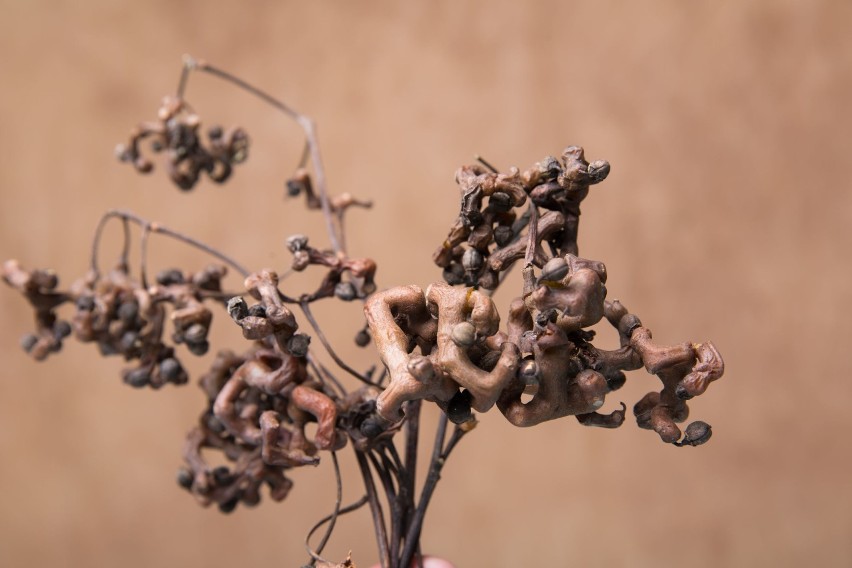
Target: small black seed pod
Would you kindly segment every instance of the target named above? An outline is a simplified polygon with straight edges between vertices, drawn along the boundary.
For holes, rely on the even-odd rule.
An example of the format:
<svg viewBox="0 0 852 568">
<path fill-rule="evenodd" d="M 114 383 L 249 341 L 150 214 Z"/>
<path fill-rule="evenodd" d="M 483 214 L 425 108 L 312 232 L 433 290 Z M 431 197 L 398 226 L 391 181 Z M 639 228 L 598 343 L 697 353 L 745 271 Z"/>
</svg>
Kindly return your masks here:
<svg viewBox="0 0 852 568">
<path fill-rule="evenodd" d="M 223 513 L 228 514 L 234 511 L 237 506 L 239 502 L 239 497 L 235 497 L 231 499 L 218 505 L 219 510 Z"/>
<path fill-rule="evenodd" d="M 335 287 L 334 294 L 336 297 L 344 301 L 350 301 L 354 300 L 357 296 L 357 291 L 354 285 L 350 282 L 339 282 Z"/>
<path fill-rule="evenodd" d="M 208 340 L 204 340 L 199 342 L 186 342 L 187 347 L 191 353 L 197 356 L 201 356 L 207 353 L 210 346 Z"/>
<path fill-rule="evenodd" d="M 25 352 L 30 353 L 35 346 L 38 342 L 38 337 L 33 334 L 27 334 L 21 337 L 20 343 L 21 347 Z"/>
<path fill-rule="evenodd" d="M 464 283 L 464 268 L 459 264 L 454 262 L 444 269 L 443 273 L 443 277 L 446 282 L 451 285 L 458 285 Z"/>
<path fill-rule="evenodd" d="M 211 140 L 215 140 L 221 138 L 223 134 L 223 130 L 221 126 L 217 125 L 213 125 L 215 126 L 210 127 L 208 131 L 208 136 Z"/>
<path fill-rule="evenodd" d="M 371 339 L 370 335 L 366 329 L 362 329 L 356 334 L 355 339 L 355 343 L 360 347 L 365 347 L 370 344 Z"/>
<path fill-rule="evenodd" d="M 53 330 L 55 338 L 59 340 L 66 337 L 70 334 L 72 330 L 70 325 L 67 321 L 59 320 L 54 325 Z"/>
<path fill-rule="evenodd" d="M 472 394 L 466 390 L 461 390 L 454 395 L 450 400 L 447 407 L 447 415 L 450 421 L 455 424 L 461 424 L 468 421 L 474 417 L 471 410 Z"/>
<path fill-rule="evenodd" d="M 686 429 L 684 439 L 680 442 L 676 442 L 675 445 L 682 446 L 690 445 L 691 446 L 697 446 L 705 443 L 712 437 L 712 430 L 710 425 L 702 421 L 696 421 L 689 424 Z"/>
<path fill-rule="evenodd" d="M 295 234 L 287 238 L 286 243 L 288 250 L 292 253 L 302 250 L 308 245 L 308 237 L 302 234 Z"/>
<path fill-rule="evenodd" d="M 227 310 L 231 318 L 236 322 L 238 322 L 250 314 L 247 304 L 243 298 L 239 296 L 235 296 L 228 301 Z"/>
<path fill-rule="evenodd" d="M 225 485 L 229 483 L 234 480 L 229 469 L 227 466 L 220 466 L 215 468 L 212 472 L 213 477 L 216 484 L 221 485 Z"/>
<path fill-rule="evenodd" d="M 296 333 L 287 341 L 287 347 L 291 354 L 296 357 L 303 357 L 307 354 L 311 338 L 307 335 L 302 333 Z"/>
<path fill-rule="evenodd" d="M 201 324 L 197 323 L 192 325 L 184 331 L 184 337 L 187 343 L 201 343 L 206 337 L 208 332 L 208 328 Z"/>
<path fill-rule="evenodd" d="M 134 301 L 125 301 L 118 307 L 117 314 L 118 318 L 124 322 L 130 324 L 135 321 L 139 311 L 138 304 Z"/>
<path fill-rule="evenodd" d="M 514 237 L 514 233 L 511 227 L 503 225 L 500 225 L 495 228 L 493 233 L 495 242 L 499 247 L 503 247 L 511 243 L 511 242 Z"/>
<path fill-rule="evenodd" d="M 304 184 L 300 180 L 293 178 L 287 180 L 285 185 L 288 196 L 292 197 L 296 197 L 301 193 L 304 188 Z"/>
<path fill-rule="evenodd" d="M 76 308 L 81 311 L 92 311 L 95 307 L 95 301 L 93 296 L 86 295 L 78 298 L 76 302 Z"/>
<path fill-rule="evenodd" d="M 266 310 L 263 305 L 258 303 L 251 306 L 248 311 L 249 316 L 265 318 L 266 316 Z"/>
<path fill-rule="evenodd" d="M 224 432 L 226 428 L 218 418 L 214 414 L 209 414 L 206 418 L 205 423 L 208 428 L 213 432 L 218 434 Z"/>
<path fill-rule="evenodd" d="M 182 273 L 179 269 L 168 269 L 161 271 L 157 274 L 156 279 L 157 283 L 164 286 L 175 284 L 179 284 L 184 282 L 184 277 Z"/>
<path fill-rule="evenodd" d="M 177 382 L 182 374 L 183 369 L 180 363 L 174 358 L 170 357 L 162 360 L 159 364 L 159 372 L 161 377 L 168 382 Z"/>
<path fill-rule="evenodd" d="M 150 380 L 150 376 L 147 369 L 141 368 L 133 369 L 125 373 L 124 378 L 124 382 L 135 388 L 142 388 L 149 384 Z"/>
<path fill-rule="evenodd" d="M 504 192 L 494 192 L 489 199 L 488 207 L 498 212 L 504 212 L 509 211 L 512 207 L 510 196 Z"/>
<path fill-rule="evenodd" d="M 193 484 L 194 478 L 192 474 L 188 469 L 184 468 L 179 468 L 176 479 L 179 486 L 187 490 L 191 489 Z"/>
<path fill-rule="evenodd" d="M 373 439 L 382 433 L 384 429 L 378 420 L 368 416 L 360 425 L 359 429 L 362 435 L 370 439 Z"/>
<path fill-rule="evenodd" d="M 554 308 L 552 308 L 547 310 L 538 312 L 535 317 L 535 324 L 539 327 L 543 328 L 547 326 L 548 323 L 551 323 L 556 321 L 558 314 L 557 310 Z"/>
<path fill-rule="evenodd" d="M 133 331 L 126 331 L 122 336 L 119 343 L 121 351 L 126 352 L 130 351 L 134 346 L 138 338 L 138 334 Z"/>
</svg>

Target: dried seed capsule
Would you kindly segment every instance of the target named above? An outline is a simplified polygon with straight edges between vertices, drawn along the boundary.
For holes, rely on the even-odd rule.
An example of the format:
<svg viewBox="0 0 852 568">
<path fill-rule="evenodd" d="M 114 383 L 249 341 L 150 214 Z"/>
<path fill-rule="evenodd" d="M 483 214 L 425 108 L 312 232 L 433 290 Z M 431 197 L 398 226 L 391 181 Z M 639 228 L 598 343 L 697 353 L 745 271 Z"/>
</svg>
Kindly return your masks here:
<svg viewBox="0 0 852 568">
<path fill-rule="evenodd" d="M 679 446 L 684 446 L 688 445 L 693 446 L 697 446 L 705 443 L 712 437 L 712 430 L 710 425 L 702 421 L 696 421 L 689 424 L 686 429 L 684 440 L 681 442 L 675 444 Z"/>
<path fill-rule="evenodd" d="M 458 285 L 464 283 L 464 268 L 460 264 L 453 262 L 443 271 L 443 277 L 446 282 L 451 285 Z"/>
<path fill-rule="evenodd" d="M 462 390 L 453 395 L 447 406 L 447 415 L 450 421 L 456 424 L 461 424 L 473 419 L 473 415 L 471 411 L 472 395 L 468 390 Z"/>
<path fill-rule="evenodd" d="M 611 167 L 607 161 L 603 160 L 597 160 L 588 165 L 588 170 L 587 170 L 591 183 L 598 183 L 604 180 L 609 175 Z"/>
<path fill-rule="evenodd" d="M 356 334 L 355 339 L 355 343 L 360 347 L 365 347 L 370 344 L 371 338 L 369 333 L 366 329 L 362 329 Z"/>
<path fill-rule="evenodd" d="M 542 177 L 542 181 L 547 181 L 555 179 L 562 171 L 562 166 L 556 158 L 552 156 L 547 156 L 540 162 L 536 164 L 536 166 Z"/>
<path fill-rule="evenodd" d="M 336 297 L 344 301 L 350 301 L 354 300 L 357 296 L 357 292 L 354 285 L 350 282 L 339 282 L 335 287 L 334 294 Z"/>
<path fill-rule="evenodd" d="M 191 353 L 197 356 L 201 356 L 207 353 L 209 349 L 209 342 L 206 340 L 199 342 L 186 342 L 187 347 Z"/>
<path fill-rule="evenodd" d="M 38 337 L 33 334 L 27 334 L 21 337 L 20 343 L 21 347 L 25 352 L 30 353 L 38 342 Z"/>
<path fill-rule="evenodd" d="M 461 347 L 469 347 L 475 342 L 476 336 L 476 332 L 474 326 L 469 322 L 462 322 L 455 325 L 450 336 L 455 344 Z"/>
<path fill-rule="evenodd" d="M 287 238 L 286 243 L 287 248 L 292 253 L 302 250 L 308 245 L 308 237 L 304 235 L 300 234 L 296 234 Z"/>
<path fill-rule="evenodd" d="M 609 389 L 612 391 L 620 389 L 626 382 L 626 375 L 621 371 L 616 371 L 604 376 L 606 381 Z"/>
<path fill-rule="evenodd" d="M 220 485 L 224 485 L 228 484 L 233 481 L 233 477 L 228 467 L 226 466 L 220 466 L 215 468 L 212 472 L 213 477 L 216 484 Z"/>
<path fill-rule="evenodd" d="M 133 331 L 126 331 L 121 337 L 119 343 L 121 351 L 126 353 L 132 350 L 138 338 L 138 334 Z"/>
<path fill-rule="evenodd" d="M 546 310 L 537 313 L 535 317 L 535 322 L 537 326 L 542 328 L 546 327 L 548 323 L 552 323 L 556 321 L 558 315 L 558 311 L 554 308 Z"/>
<path fill-rule="evenodd" d="M 208 136 L 211 140 L 215 140 L 221 138 L 223 134 L 223 130 L 221 126 L 215 125 L 209 128 L 208 132 Z"/>
<path fill-rule="evenodd" d="M 509 195 L 504 192 L 494 192 L 489 199 L 488 207 L 498 212 L 508 212 L 512 207 L 511 199 Z"/>
<path fill-rule="evenodd" d="M 494 230 L 494 240 L 498 247 L 503 247 L 511 243 L 511 242 L 514 237 L 514 233 L 511 227 L 504 225 L 498 225 Z"/>
<path fill-rule="evenodd" d="M 127 301 L 122 303 L 121 304 L 117 311 L 118 318 L 129 324 L 134 322 L 138 314 L 138 304 L 134 301 Z"/>
<path fill-rule="evenodd" d="M 299 179 L 295 178 L 291 178 L 286 181 L 286 186 L 287 194 L 291 197 L 296 197 L 301 193 L 304 188 L 304 184 Z"/>
<path fill-rule="evenodd" d="M 208 332 L 208 328 L 201 324 L 197 323 L 192 325 L 184 331 L 184 338 L 189 343 L 201 343 L 206 337 Z"/>
<path fill-rule="evenodd" d="M 547 262 L 544 266 L 541 273 L 540 280 L 557 282 L 562 280 L 568 273 L 569 267 L 566 261 L 563 257 L 554 257 Z"/>
<path fill-rule="evenodd" d="M 162 360 L 159 364 L 159 372 L 161 377 L 168 382 L 178 382 L 181 376 L 183 369 L 180 363 L 174 358 L 170 357 Z"/>
<path fill-rule="evenodd" d="M 243 298 L 239 296 L 235 296 L 228 301 L 227 310 L 231 318 L 236 322 L 238 322 L 249 315 L 249 310 L 247 304 Z"/>
<path fill-rule="evenodd" d="M 683 385 L 679 384 L 675 389 L 675 393 L 678 398 L 682 400 L 688 400 L 694 398 Z"/>
<path fill-rule="evenodd" d="M 186 468 L 180 468 L 177 475 L 176 479 L 179 486 L 185 489 L 189 490 L 192 488 L 194 477 L 191 472 Z"/>
<path fill-rule="evenodd" d="M 124 382 L 135 388 L 142 388 L 149 384 L 150 380 L 150 376 L 146 368 L 138 368 L 137 369 L 133 369 L 125 373 L 124 378 Z"/>
<path fill-rule="evenodd" d="M 632 334 L 634 330 L 642 325 L 640 319 L 635 314 L 627 314 L 621 318 L 618 323 L 618 329 L 619 333 L 629 338 Z"/>
<path fill-rule="evenodd" d="M 58 320 L 54 325 L 53 330 L 55 338 L 59 340 L 68 336 L 71 332 L 71 327 L 68 322 L 63 320 Z"/>
<path fill-rule="evenodd" d="M 263 305 L 258 303 L 251 306 L 248 311 L 248 316 L 264 318 L 266 317 L 266 310 Z"/>
<path fill-rule="evenodd" d="M 295 333 L 287 342 L 287 349 L 294 357 L 304 357 L 307 353 L 311 339 L 308 335 L 301 333 Z"/>
<path fill-rule="evenodd" d="M 118 353 L 118 350 L 110 342 L 106 341 L 98 341 L 98 348 L 101 355 L 106 356 L 114 355 Z"/>
<path fill-rule="evenodd" d="M 81 311 L 92 311 L 95 307 L 95 301 L 93 296 L 86 295 L 78 298 L 75 304 L 77 309 Z"/>
<path fill-rule="evenodd" d="M 360 424 L 359 429 L 362 435 L 370 439 L 372 439 L 380 435 L 384 430 L 384 429 L 378 419 L 373 417 L 368 417 Z"/>
<path fill-rule="evenodd" d="M 205 423 L 208 428 L 215 433 L 220 433 L 224 432 L 226 428 L 220 420 L 213 414 L 209 414 L 206 418 Z"/>
<path fill-rule="evenodd" d="M 168 286 L 174 284 L 179 284 L 184 282 L 184 277 L 182 273 L 179 269 L 166 269 L 157 273 L 156 279 L 157 283 L 163 286 Z"/>
<path fill-rule="evenodd" d="M 462 266 L 466 272 L 477 272 L 482 266 L 484 261 L 482 255 L 477 249 L 469 248 L 464 253 L 462 257 Z"/>
<path fill-rule="evenodd" d="M 231 499 L 218 505 L 219 510 L 223 513 L 228 514 L 234 511 L 237 506 L 239 502 L 239 498 L 235 497 Z"/>
</svg>

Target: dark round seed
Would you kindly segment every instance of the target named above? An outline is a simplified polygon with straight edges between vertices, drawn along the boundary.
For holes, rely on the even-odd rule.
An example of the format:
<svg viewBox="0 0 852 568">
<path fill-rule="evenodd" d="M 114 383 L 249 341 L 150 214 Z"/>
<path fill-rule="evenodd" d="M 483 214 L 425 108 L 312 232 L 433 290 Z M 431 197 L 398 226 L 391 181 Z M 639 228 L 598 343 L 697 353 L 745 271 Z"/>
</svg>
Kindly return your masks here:
<svg viewBox="0 0 852 568">
<path fill-rule="evenodd" d="M 117 314 L 118 318 L 127 323 L 133 323 L 137 317 L 139 309 L 138 304 L 134 301 L 125 301 L 118 307 Z"/>
<path fill-rule="evenodd" d="M 357 291 L 354 285 L 350 282 L 339 282 L 335 287 L 334 293 L 336 297 L 344 301 L 350 301 L 354 300 L 357 296 Z"/>
<path fill-rule="evenodd" d="M 137 368 L 129 371 L 125 373 L 124 378 L 125 383 L 135 388 L 142 388 L 149 384 L 150 380 L 150 376 L 147 370 L 143 368 Z"/>
<path fill-rule="evenodd" d="M 221 126 L 216 125 L 209 128 L 208 133 L 209 139 L 213 140 L 221 138 L 223 134 L 223 130 Z"/>
<path fill-rule="evenodd" d="M 55 323 L 53 328 L 54 334 L 57 339 L 61 339 L 67 337 L 71 332 L 71 327 L 68 321 L 60 320 Z"/>
<path fill-rule="evenodd" d="M 712 437 L 712 430 L 710 425 L 702 421 L 696 421 L 689 424 L 686 429 L 684 444 L 688 444 L 695 446 L 706 443 Z"/>
<path fill-rule="evenodd" d="M 369 333 L 364 329 L 362 329 L 356 334 L 355 339 L 355 343 L 360 347 L 366 347 L 371 342 L 371 338 Z"/>
<path fill-rule="evenodd" d="M 499 212 L 505 212 L 512 208 L 511 199 L 509 195 L 504 192 L 494 192 L 489 199 L 489 207 Z"/>
<path fill-rule="evenodd" d="M 453 263 L 443 271 L 443 277 L 448 284 L 453 285 L 464 284 L 464 269 L 459 263 Z"/>
<path fill-rule="evenodd" d="M 167 269 L 158 273 L 156 279 L 159 284 L 165 286 L 176 284 L 184 283 L 184 277 L 182 273 L 179 269 Z"/>
<path fill-rule="evenodd" d="M 180 468 L 177 475 L 176 479 L 179 486 L 185 489 L 190 490 L 193 484 L 194 477 L 188 469 L 184 468 Z"/>
<path fill-rule="evenodd" d="M 165 380 L 171 382 L 176 382 L 182 373 L 183 369 L 180 363 L 174 358 L 169 357 L 169 358 L 164 359 L 160 362 L 159 367 L 160 376 Z"/>
<path fill-rule="evenodd" d="M 266 311 L 263 305 L 258 303 L 251 306 L 248 310 L 248 314 L 249 316 L 265 318 L 266 316 Z"/>
<path fill-rule="evenodd" d="M 249 310 L 247 304 L 243 298 L 238 296 L 232 298 L 228 301 L 227 308 L 229 314 L 233 320 L 237 322 L 245 317 L 249 314 Z"/>
<path fill-rule="evenodd" d="M 201 343 L 206 337 L 208 332 L 208 328 L 201 324 L 196 323 L 190 326 L 184 333 L 184 337 L 187 343 Z"/>
<path fill-rule="evenodd" d="M 218 505 L 219 510 L 223 513 L 228 514 L 234 511 L 237 506 L 239 502 L 239 498 L 236 497 Z"/>
<path fill-rule="evenodd" d="M 450 421 L 456 424 L 461 424 L 468 421 L 474 417 L 471 411 L 472 394 L 468 390 L 463 390 L 456 393 L 449 402 L 447 408 L 447 415 Z"/>
<path fill-rule="evenodd" d="M 216 483 L 220 485 L 225 485 L 230 483 L 233 479 L 229 469 L 227 466 L 220 466 L 215 468 L 212 472 L 213 477 Z"/>
<path fill-rule="evenodd" d="M 95 301 L 93 296 L 86 295 L 78 298 L 76 302 L 76 308 L 81 311 L 92 311 L 95 306 Z"/>
<path fill-rule="evenodd" d="M 304 188 L 302 182 L 297 179 L 290 179 L 286 181 L 286 186 L 287 194 L 291 197 L 295 197 L 299 195 Z"/>
<path fill-rule="evenodd" d="M 204 340 L 199 342 L 186 342 L 187 347 L 191 353 L 197 356 L 201 356 L 207 353 L 210 346 L 208 340 Z"/>
<path fill-rule="evenodd" d="M 23 350 L 28 353 L 32 351 L 32 350 L 38 342 L 38 337 L 33 334 L 26 334 L 20 339 L 20 344 Z"/>
<path fill-rule="evenodd" d="M 291 354 L 296 357 L 303 357 L 307 354 L 311 338 L 308 335 L 300 333 L 296 333 L 287 341 L 287 347 Z"/>
<path fill-rule="evenodd" d="M 495 242 L 499 247 L 503 247 L 510 243 L 514 237 L 514 233 L 511 227 L 503 225 L 500 225 L 494 229 L 494 238 Z"/>
<path fill-rule="evenodd" d="M 130 351 L 134 346 L 138 338 L 138 333 L 131 331 L 126 331 L 122 336 L 120 340 L 120 345 L 121 351 L 126 352 Z"/>
<path fill-rule="evenodd" d="M 605 376 L 606 381 L 609 389 L 612 391 L 620 389 L 626 382 L 626 374 L 620 371 L 617 371 L 613 373 Z"/>
<path fill-rule="evenodd" d="M 366 437 L 372 439 L 376 437 L 382 433 L 384 429 L 376 418 L 368 417 L 361 424 L 359 428 L 360 432 Z"/>
<path fill-rule="evenodd" d="M 219 419 L 213 414 L 209 414 L 206 419 L 206 424 L 209 429 L 215 433 L 221 433 L 225 431 L 225 427 Z"/>
<path fill-rule="evenodd" d="M 686 388 L 682 385 L 678 385 L 675 390 L 676 397 L 682 400 L 688 400 L 694 398 L 689 393 Z"/>
</svg>

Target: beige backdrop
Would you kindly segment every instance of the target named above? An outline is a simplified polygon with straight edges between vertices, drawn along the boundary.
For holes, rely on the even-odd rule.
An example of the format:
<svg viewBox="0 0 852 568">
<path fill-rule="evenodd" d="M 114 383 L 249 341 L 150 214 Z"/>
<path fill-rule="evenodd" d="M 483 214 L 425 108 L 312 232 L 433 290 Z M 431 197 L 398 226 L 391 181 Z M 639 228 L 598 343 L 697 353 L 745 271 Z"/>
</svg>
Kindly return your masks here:
<svg viewBox="0 0 852 568">
<path fill-rule="evenodd" d="M 376 200 L 373 212 L 351 214 L 350 250 L 378 260 L 380 286 L 428 282 L 440 276 L 428 259 L 458 210 L 453 170 L 479 152 L 500 167 L 526 166 L 573 143 L 585 146 L 589 159 L 608 158 L 613 174 L 584 203 L 580 244 L 583 255 L 607 262 L 610 295 L 622 299 L 665 342 L 714 339 L 726 358 L 728 374 L 692 405 L 694 417 L 713 423 L 715 436 L 704 448 L 675 449 L 630 422 L 618 431 L 588 430 L 569 419 L 527 430 L 514 429 L 492 411 L 448 464 L 424 532 L 424 548 L 467 566 L 852 566 L 852 483 L 850 477 L 850 286 L 849 246 L 852 217 L 848 164 L 852 126 L 852 6 L 847 2 L 735 1 L 576 2 L 146 2 L 1 0 L 0 5 L 0 257 L 57 269 L 67 284 L 86 270 L 90 236 L 102 210 L 124 206 L 219 246 L 253 268 L 286 266 L 285 236 L 308 231 L 324 243 L 319 217 L 282 198 L 282 182 L 298 159 L 300 130 L 259 103 L 210 77 L 193 77 L 187 96 L 207 120 L 246 126 L 254 140 L 251 158 L 224 187 L 203 183 L 191 194 L 180 194 L 159 172 L 144 178 L 112 159 L 112 149 L 138 120 L 153 118 L 161 97 L 174 89 L 183 52 L 205 58 L 270 90 L 317 119 L 331 187 Z M 203 404 L 197 387 L 137 393 L 119 382 L 120 361 L 100 359 L 92 346 L 70 342 L 62 355 L 37 365 L 20 351 L 17 338 L 32 327 L 30 313 L 16 293 L 1 289 L 3 374 L 0 386 L 0 567 L 300 565 L 306 558 L 301 542 L 309 526 L 333 507 L 331 464 L 293 473 L 296 486 L 289 500 L 225 516 L 200 508 L 173 483 L 183 439 Z M 327 553 L 341 559 L 350 548 L 362 568 L 375 560 L 367 512 L 344 519 Z M 334 305 L 320 309 L 338 345 L 348 346 L 357 327 L 358 307 Z M 155 241 L 153 264 L 199 267 L 206 259 L 178 245 Z M 657 380 L 635 372 L 627 386 L 606 404 L 635 403 Z M 350 453 L 345 455 L 347 501 L 360 495 Z M 239 343 L 235 327 L 218 316 L 217 343 Z M 367 353 L 352 354 L 359 365 L 367 365 Z"/>
</svg>

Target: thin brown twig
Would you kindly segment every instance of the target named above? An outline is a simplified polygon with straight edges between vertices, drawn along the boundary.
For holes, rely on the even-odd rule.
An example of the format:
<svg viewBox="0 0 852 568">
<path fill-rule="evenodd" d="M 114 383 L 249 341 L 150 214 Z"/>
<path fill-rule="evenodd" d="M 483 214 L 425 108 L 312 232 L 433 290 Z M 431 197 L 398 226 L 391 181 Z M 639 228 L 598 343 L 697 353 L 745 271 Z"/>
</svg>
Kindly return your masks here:
<svg viewBox="0 0 852 568">
<path fill-rule="evenodd" d="M 316 134 L 316 125 L 312 119 L 296 111 L 281 101 L 238 77 L 202 61 L 192 59 L 187 56 L 187 66 L 191 69 L 205 72 L 231 83 L 239 88 L 271 105 L 295 121 L 301 126 L 305 133 L 310 156 L 316 178 L 316 184 L 319 194 L 324 218 L 333 250 L 337 253 L 345 253 L 335 224 L 328 196 L 325 172 Z"/>
</svg>

